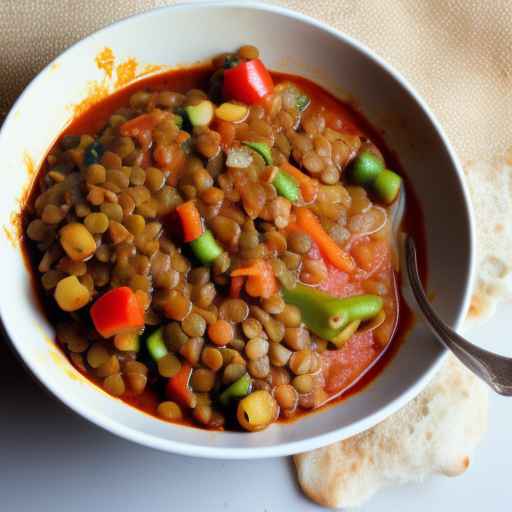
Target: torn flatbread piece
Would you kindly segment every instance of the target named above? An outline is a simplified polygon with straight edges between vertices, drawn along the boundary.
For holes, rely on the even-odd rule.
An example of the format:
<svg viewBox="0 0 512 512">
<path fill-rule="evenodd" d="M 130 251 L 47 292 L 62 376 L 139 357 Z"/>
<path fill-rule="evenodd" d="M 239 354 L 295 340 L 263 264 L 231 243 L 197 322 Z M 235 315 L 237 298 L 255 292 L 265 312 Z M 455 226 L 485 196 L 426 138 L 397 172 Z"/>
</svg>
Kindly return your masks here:
<svg viewBox="0 0 512 512">
<path fill-rule="evenodd" d="M 501 300 L 512 300 L 512 147 L 504 154 L 499 156 L 492 161 L 481 161 L 469 162 L 465 167 L 466 178 L 470 192 L 476 225 L 476 259 L 477 271 L 476 282 L 466 327 L 470 327 L 472 323 L 484 321 L 493 315 L 497 305 Z"/>
<path fill-rule="evenodd" d="M 361 505 L 379 490 L 393 484 L 418 481 L 433 473 L 455 476 L 464 472 L 469 465 L 473 451 L 487 427 L 488 392 L 484 384 L 450 355 L 440 372 L 423 392 L 402 409 L 372 429 L 341 442 L 294 457 L 299 483 L 306 494 L 317 503 L 331 507 L 352 507 Z"/>
</svg>

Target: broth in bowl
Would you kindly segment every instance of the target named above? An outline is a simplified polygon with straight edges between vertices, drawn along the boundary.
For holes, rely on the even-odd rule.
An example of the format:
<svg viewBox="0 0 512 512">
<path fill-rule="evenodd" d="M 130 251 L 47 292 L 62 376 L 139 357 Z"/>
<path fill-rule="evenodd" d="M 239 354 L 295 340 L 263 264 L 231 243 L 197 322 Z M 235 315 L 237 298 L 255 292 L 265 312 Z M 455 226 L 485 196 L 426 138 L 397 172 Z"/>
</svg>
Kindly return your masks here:
<svg viewBox="0 0 512 512">
<path fill-rule="evenodd" d="M 259 431 L 280 419 L 292 419 L 342 397 L 399 340 L 411 318 L 398 293 L 391 212 L 404 185 L 396 164 L 371 127 L 351 108 L 305 78 L 268 72 L 255 47 L 248 45 L 213 59 L 211 64 L 173 71 L 141 80 L 97 104 L 72 122 L 49 152 L 23 213 L 26 245 L 41 298 L 61 346 L 79 371 L 112 395 L 165 420 L 213 429 Z M 404 223 L 422 240 L 423 228 L 413 194 L 409 194 Z"/>
</svg>

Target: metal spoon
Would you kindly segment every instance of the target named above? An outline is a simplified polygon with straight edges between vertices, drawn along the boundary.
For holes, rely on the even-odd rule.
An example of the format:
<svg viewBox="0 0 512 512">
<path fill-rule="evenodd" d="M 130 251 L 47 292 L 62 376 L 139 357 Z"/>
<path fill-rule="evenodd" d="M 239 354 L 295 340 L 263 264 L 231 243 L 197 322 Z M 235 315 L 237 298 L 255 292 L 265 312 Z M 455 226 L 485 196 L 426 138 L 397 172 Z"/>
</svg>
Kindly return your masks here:
<svg viewBox="0 0 512 512">
<path fill-rule="evenodd" d="M 471 371 L 487 383 L 493 390 L 502 395 L 512 396 L 512 359 L 482 349 L 469 342 L 455 332 L 442 321 L 431 306 L 422 287 L 418 269 L 416 248 L 412 237 L 407 236 L 405 240 L 405 261 L 408 279 L 415 299 L 424 319 L 438 340 L 447 348 Z"/>
<path fill-rule="evenodd" d="M 400 233 L 401 225 L 405 210 L 406 196 L 405 187 L 401 186 L 400 195 L 391 210 L 392 235 L 397 244 L 397 252 L 400 256 L 400 267 L 404 266 L 402 274 L 403 280 L 409 282 L 412 294 L 424 319 L 434 334 L 443 345 L 454 353 L 457 358 L 471 371 L 481 378 L 494 390 L 498 393 L 507 396 L 512 396 L 512 359 L 482 349 L 470 343 L 451 329 L 440 319 L 431 306 L 423 289 L 419 275 L 415 245 L 411 236 Z"/>
</svg>

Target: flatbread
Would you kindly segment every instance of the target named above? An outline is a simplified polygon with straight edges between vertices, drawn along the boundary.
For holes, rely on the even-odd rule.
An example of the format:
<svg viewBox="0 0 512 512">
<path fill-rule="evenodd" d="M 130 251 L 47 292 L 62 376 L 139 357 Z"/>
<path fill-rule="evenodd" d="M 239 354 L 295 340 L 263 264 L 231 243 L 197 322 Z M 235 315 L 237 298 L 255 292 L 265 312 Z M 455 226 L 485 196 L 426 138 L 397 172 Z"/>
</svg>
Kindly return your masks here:
<svg viewBox="0 0 512 512">
<path fill-rule="evenodd" d="M 480 440 L 487 426 L 488 393 L 484 384 L 466 369 L 452 355 L 447 361 L 432 383 L 417 397 L 401 410 L 372 429 L 341 442 L 294 457 L 299 482 L 303 490 L 312 500 L 329 507 L 353 507 L 361 505 L 379 490 L 390 485 L 412 481 L 420 481 L 432 473 L 439 473 L 449 476 L 459 475 L 467 469 L 474 449 Z"/>
<path fill-rule="evenodd" d="M 498 156 L 491 162 L 481 160 L 468 163 L 465 167 L 466 178 L 470 192 L 476 224 L 477 238 L 476 262 L 478 271 L 476 285 L 472 300 L 468 318 L 469 323 L 468 328 L 476 321 L 481 322 L 491 317 L 500 301 L 512 299 L 512 225 L 511 221 L 512 217 L 512 147 L 505 153 Z"/>
</svg>

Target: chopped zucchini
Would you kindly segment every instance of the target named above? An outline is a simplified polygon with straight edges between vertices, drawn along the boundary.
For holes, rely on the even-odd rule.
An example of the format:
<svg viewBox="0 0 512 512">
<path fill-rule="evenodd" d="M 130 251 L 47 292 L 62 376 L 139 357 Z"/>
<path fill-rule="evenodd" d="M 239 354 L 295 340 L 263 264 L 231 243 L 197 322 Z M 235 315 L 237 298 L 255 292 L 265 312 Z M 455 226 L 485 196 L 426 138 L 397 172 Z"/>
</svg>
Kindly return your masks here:
<svg viewBox="0 0 512 512">
<path fill-rule="evenodd" d="M 185 110 L 192 125 L 193 126 L 206 126 L 212 121 L 214 114 L 214 107 L 212 103 L 208 100 L 202 100 L 199 104 L 186 106 Z"/>
</svg>

